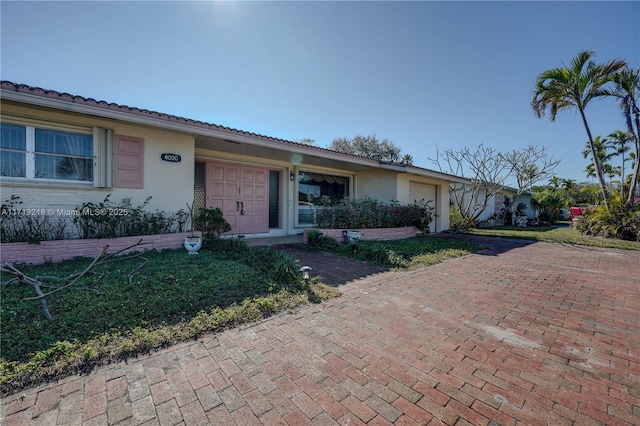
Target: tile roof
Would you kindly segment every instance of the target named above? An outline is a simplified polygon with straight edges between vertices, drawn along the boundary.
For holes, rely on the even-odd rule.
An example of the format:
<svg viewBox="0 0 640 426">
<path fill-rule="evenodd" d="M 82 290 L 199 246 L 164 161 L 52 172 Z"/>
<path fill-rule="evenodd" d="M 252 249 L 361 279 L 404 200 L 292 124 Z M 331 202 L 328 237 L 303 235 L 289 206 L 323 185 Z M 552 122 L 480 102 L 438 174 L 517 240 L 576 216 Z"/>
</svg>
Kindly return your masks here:
<svg viewBox="0 0 640 426">
<path fill-rule="evenodd" d="M 113 110 L 139 116 L 157 119 L 220 131 L 228 133 L 274 141 L 290 143 L 307 146 L 308 145 L 295 142 L 263 135 L 214 124 L 150 110 L 137 108 L 106 101 L 94 99 L 62 92 L 35 87 L 3 80 L 0 83 L 1 90 L 11 91 L 82 105 L 101 108 L 107 110 Z"/>
<path fill-rule="evenodd" d="M 273 137 L 214 124 L 150 110 L 137 108 L 87 97 L 35 87 L 24 84 L 15 83 L 10 81 L 2 80 L 0 84 L 0 90 L 14 92 L 80 105 L 99 108 L 109 111 L 115 111 L 136 116 L 166 121 L 170 123 L 183 124 L 194 127 L 222 132 L 232 135 L 248 137 L 264 141 L 294 145 L 322 152 L 337 154 L 344 157 L 367 161 L 371 161 L 372 165 L 383 163 L 364 157 L 345 153 L 329 149 Z M 460 179 L 458 176 L 421 167 L 413 166 L 407 166 L 417 171 L 429 172 Z"/>
</svg>

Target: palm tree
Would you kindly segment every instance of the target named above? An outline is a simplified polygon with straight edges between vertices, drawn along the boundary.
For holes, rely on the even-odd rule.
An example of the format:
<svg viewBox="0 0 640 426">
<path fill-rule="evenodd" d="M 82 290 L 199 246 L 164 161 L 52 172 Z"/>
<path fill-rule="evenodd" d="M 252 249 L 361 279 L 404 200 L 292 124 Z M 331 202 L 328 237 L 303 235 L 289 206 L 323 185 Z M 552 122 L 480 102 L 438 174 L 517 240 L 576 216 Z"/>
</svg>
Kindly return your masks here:
<svg viewBox="0 0 640 426">
<path fill-rule="evenodd" d="M 554 176 L 549 179 L 549 184 L 553 187 L 554 191 L 557 190 L 560 185 L 560 178 L 556 177 L 558 176 Z"/>
<path fill-rule="evenodd" d="M 570 67 L 555 68 L 542 72 L 537 78 L 534 94 L 531 105 L 538 119 L 543 117 L 548 107 L 551 121 L 555 121 L 558 111 L 576 108 L 579 112 L 588 137 L 596 174 L 604 199 L 605 206 L 608 210 L 608 194 L 602 168 L 599 163 L 593 138 L 585 114 L 585 108 L 591 100 L 611 93 L 606 90 L 614 74 L 619 72 L 626 67 L 626 63 L 617 59 L 604 64 L 597 65 L 593 59 L 594 53 L 590 51 L 581 51 L 572 61 Z"/>
<path fill-rule="evenodd" d="M 610 162 L 611 158 L 616 154 L 607 152 L 611 145 L 607 137 L 603 138 L 599 135 L 594 138 L 593 143 L 597 157 L 597 163 L 600 165 L 603 176 L 609 177 L 609 187 L 612 181 L 613 168 Z M 594 165 L 595 162 L 591 161 L 591 162 L 585 171 L 587 172 L 587 177 L 597 177 Z M 586 149 L 582 151 L 583 158 L 588 158 L 591 156 L 592 152 L 588 141 L 586 144 Z"/>
<path fill-rule="evenodd" d="M 615 154 L 607 153 L 607 151 L 610 146 L 610 142 L 607 137 L 603 138 L 599 135 L 594 138 L 593 142 L 593 146 L 597 157 L 597 162 L 602 169 L 606 168 L 609 161 Z M 588 158 L 592 155 L 592 151 L 591 144 L 587 141 L 586 145 L 586 149 L 581 152 L 584 159 Z M 593 165 L 596 163 L 592 161 Z"/>
<path fill-rule="evenodd" d="M 628 175 L 626 184 L 629 188 L 629 192 L 627 202 L 630 203 L 636 197 L 640 198 L 640 182 L 638 182 L 640 171 L 637 173 L 633 173 Z M 634 169 L 635 171 L 636 160 L 639 156 L 632 152 L 629 153 L 629 158 L 634 164 Z M 633 182 L 634 177 L 636 179 L 635 184 L 635 194 L 633 188 L 634 180 Z"/>
<path fill-rule="evenodd" d="M 621 107 L 627 126 L 627 133 L 631 135 L 634 148 L 634 164 L 627 202 L 630 204 L 639 185 L 640 173 L 640 109 L 638 105 L 640 102 L 640 69 L 631 69 L 627 68 L 618 73 L 613 76 L 613 80 L 616 85 L 615 90 L 608 93 L 617 97 L 621 100 Z M 635 130 L 633 125 L 635 122 Z"/>
<path fill-rule="evenodd" d="M 620 176 L 621 172 L 621 170 L 619 166 L 613 166 L 609 163 L 607 163 L 603 169 L 603 171 L 609 178 L 609 184 L 613 189 L 613 182 L 614 184 L 613 178 L 616 176 Z"/>
<path fill-rule="evenodd" d="M 600 170 L 602 171 L 602 175 L 609 178 L 609 183 L 607 189 L 612 187 L 613 177 L 619 174 L 619 168 L 611 166 L 611 158 L 615 156 L 615 152 L 612 153 L 608 151 L 613 145 L 609 139 L 598 135 L 593 140 L 593 145 L 595 146 L 596 154 L 598 157 L 598 164 L 600 164 Z M 587 173 L 587 177 L 597 177 L 592 160 L 585 170 Z M 589 142 L 587 142 L 586 149 L 582 151 L 582 158 L 588 158 L 591 156 L 591 150 L 589 147 Z"/>
<path fill-rule="evenodd" d="M 412 166 L 414 161 L 412 156 L 409 154 L 404 154 L 400 161 L 401 163 Z"/>
<path fill-rule="evenodd" d="M 570 195 L 570 191 L 576 187 L 576 181 L 573 179 L 562 179 L 561 182 L 562 182 L 562 186 L 565 191 L 566 196 L 569 197 Z"/>
<path fill-rule="evenodd" d="M 621 170 L 621 180 L 623 185 L 626 177 L 625 170 L 625 164 L 627 160 L 625 157 L 625 153 L 629 151 L 630 147 L 626 145 L 634 140 L 632 133 L 619 130 L 616 130 L 606 137 L 611 147 L 615 148 L 615 155 L 622 155 Z M 624 196 L 623 192 L 621 192 L 621 196 Z"/>
<path fill-rule="evenodd" d="M 576 181 L 573 179 L 562 179 L 562 187 L 567 191 L 568 191 L 576 187 Z"/>
</svg>

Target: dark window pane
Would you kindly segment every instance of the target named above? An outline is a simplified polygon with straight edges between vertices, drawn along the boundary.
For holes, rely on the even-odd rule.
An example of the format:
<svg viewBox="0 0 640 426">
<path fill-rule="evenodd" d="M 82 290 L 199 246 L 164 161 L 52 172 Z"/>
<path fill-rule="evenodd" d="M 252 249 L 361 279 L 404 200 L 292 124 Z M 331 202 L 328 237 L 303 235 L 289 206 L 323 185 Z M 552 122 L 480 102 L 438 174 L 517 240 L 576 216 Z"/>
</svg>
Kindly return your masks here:
<svg viewBox="0 0 640 426">
<path fill-rule="evenodd" d="M 316 221 L 315 216 L 315 209 L 312 207 L 300 206 L 298 212 L 298 220 L 300 225 L 314 225 Z"/>
<path fill-rule="evenodd" d="M 92 157 L 93 153 L 93 148 L 92 135 L 79 134 L 45 129 L 35 129 L 35 148 L 36 152 L 44 153 L 59 154 L 80 157 Z"/>
<path fill-rule="evenodd" d="M 4 176 L 13 177 L 26 177 L 26 158 L 25 153 L 10 151 L 0 150 L 0 163 L 1 167 L 0 171 L 0 175 Z"/>
<path fill-rule="evenodd" d="M 317 204 L 317 200 L 324 196 L 328 197 L 333 201 L 340 201 L 344 196 L 348 196 L 349 178 L 337 176 L 306 172 L 299 172 L 299 173 L 299 185 L 298 200 L 300 205 L 304 205 Z"/>
<path fill-rule="evenodd" d="M 299 184 L 299 205 L 312 205 L 317 203 L 320 198 L 321 194 L 321 188 L 319 185 Z"/>
<path fill-rule="evenodd" d="M 55 179 L 86 181 L 93 181 L 93 167 L 91 159 L 79 158 L 60 156 L 36 154 L 35 158 L 36 178 Z"/>
<path fill-rule="evenodd" d="M 6 149 L 20 150 L 25 151 L 26 149 L 26 127 L 17 125 L 8 124 L 2 123 L 0 129 L 0 147 Z"/>
<path fill-rule="evenodd" d="M 349 186 L 349 178 L 345 177 L 303 171 L 299 171 L 298 180 L 298 224 L 315 224 L 316 218 L 316 209 L 321 198 L 325 197 L 329 198 L 332 202 L 337 202 L 349 194 L 348 190 Z"/>
<path fill-rule="evenodd" d="M 280 228 L 280 177 L 281 173 L 278 171 L 270 171 L 269 174 L 269 228 Z"/>
</svg>

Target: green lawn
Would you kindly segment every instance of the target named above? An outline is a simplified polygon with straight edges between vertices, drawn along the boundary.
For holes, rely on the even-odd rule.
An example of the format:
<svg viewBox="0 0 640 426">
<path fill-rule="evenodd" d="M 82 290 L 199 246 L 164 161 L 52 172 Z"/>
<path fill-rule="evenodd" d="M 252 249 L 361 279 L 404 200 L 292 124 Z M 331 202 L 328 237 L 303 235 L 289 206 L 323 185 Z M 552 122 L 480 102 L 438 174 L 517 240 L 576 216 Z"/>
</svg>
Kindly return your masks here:
<svg viewBox="0 0 640 426">
<path fill-rule="evenodd" d="M 23 300 L 35 295 L 32 286 L 12 282 L 3 286 L 1 302 L 1 342 L 0 383 L 5 393 L 23 386 L 161 347 L 242 322 L 254 321 L 278 311 L 291 308 L 300 304 L 337 296 L 338 292 L 317 282 L 304 283 L 294 260 L 283 252 L 265 248 L 250 248 L 243 244 L 222 241 L 212 250 L 203 250 L 193 257 L 182 250 L 150 251 L 143 255 L 149 261 L 133 275 L 128 275 L 140 265 L 140 258 L 107 264 L 105 278 L 91 290 L 76 288 L 59 292 L 47 298 L 53 319 L 46 318 L 39 302 Z M 30 276 L 66 276 L 83 269 L 90 263 L 89 259 L 19 268 Z M 95 278 L 90 276 L 79 288 L 90 284 Z M 6 283 L 11 277 L 3 273 L 2 282 Z"/>
<path fill-rule="evenodd" d="M 640 250 L 640 242 L 628 241 L 607 238 L 588 236 L 583 235 L 578 231 L 569 226 L 553 227 L 555 226 L 529 227 L 522 228 L 513 226 L 504 226 L 502 227 L 484 228 L 470 229 L 466 233 L 473 235 L 523 239 L 559 243 L 610 248 L 616 248 L 630 250 Z"/>
<path fill-rule="evenodd" d="M 441 238 L 428 235 L 423 235 L 410 239 L 386 241 L 360 241 L 356 244 L 338 243 L 334 240 L 323 236 L 312 248 L 333 252 L 337 254 L 369 262 L 385 267 L 399 269 L 414 268 L 436 264 L 446 259 L 466 255 L 482 249 L 480 245 L 467 241 Z"/>
</svg>

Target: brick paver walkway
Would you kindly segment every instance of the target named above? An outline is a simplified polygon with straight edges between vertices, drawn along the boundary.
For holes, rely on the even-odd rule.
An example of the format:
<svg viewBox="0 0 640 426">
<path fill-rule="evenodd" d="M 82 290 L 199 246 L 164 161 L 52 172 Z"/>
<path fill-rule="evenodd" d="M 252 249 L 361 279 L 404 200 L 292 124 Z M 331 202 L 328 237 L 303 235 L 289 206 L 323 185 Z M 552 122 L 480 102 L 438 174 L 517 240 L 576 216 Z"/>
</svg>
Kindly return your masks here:
<svg viewBox="0 0 640 426">
<path fill-rule="evenodd" d="M 4 399 L 2 416 L 4 425 L 94 425 L 113 424 L 184 425 L 250 425 L 254 424 L 325 425 L 395 424 L 400 425 L 569 425 L 640 425 L 640 252 L 562 246 L 548 243 L 512 244 L 419 270 L 401 273 L 383 272 L 339 286 L 345 295 L 322 305 L 313 305 L 251 325 L 173 347 L 141 359 L 99 369 L 87 376 L 76 376 Z"/>
</svg>

